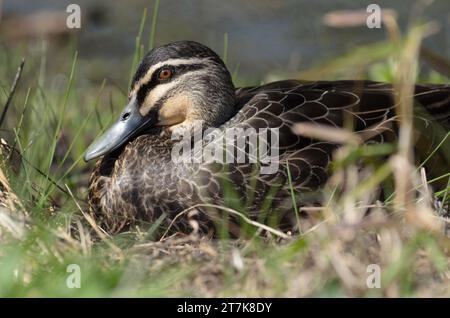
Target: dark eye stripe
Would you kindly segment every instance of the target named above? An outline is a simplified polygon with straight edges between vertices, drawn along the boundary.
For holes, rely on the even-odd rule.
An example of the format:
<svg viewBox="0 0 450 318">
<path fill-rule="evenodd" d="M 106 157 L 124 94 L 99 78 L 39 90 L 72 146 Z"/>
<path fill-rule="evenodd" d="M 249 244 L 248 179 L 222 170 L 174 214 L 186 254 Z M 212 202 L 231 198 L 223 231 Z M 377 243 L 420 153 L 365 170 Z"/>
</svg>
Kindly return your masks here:
<svg viewBox="0 0 450 318">
<path fill-rule="evenodd" d="M 207 65 L 199 63 L 197 64 L 184 64 L 175 66 L 169 65 L 164 65 L 159 68 L 153 72 L 152 77 L 148 82 L 144 84 L 138 89 L 137 94 L 137 100 L 139 104 L 142 104 L 149 92 L 155 87 L 159 84 L 158 76 L 161 70 L 165 68 L 168 68 L 172 70 L 172 77 L 164 82 L 170 81 L 188 72 L 197 70 L 205 68 Z"/>
</svg>

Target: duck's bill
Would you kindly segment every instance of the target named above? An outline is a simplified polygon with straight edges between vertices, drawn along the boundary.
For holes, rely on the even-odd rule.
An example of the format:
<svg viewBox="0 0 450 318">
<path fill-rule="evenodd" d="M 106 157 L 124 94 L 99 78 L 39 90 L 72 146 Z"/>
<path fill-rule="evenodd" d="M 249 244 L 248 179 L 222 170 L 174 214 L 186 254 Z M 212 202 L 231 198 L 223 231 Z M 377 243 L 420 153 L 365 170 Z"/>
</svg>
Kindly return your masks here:
<svg viewBox="0 0 450 318">
<path fill-rule="evenodd" d="M 118 121 L 111 126 L 108 130 L 89 146 L 84 156 L 84 160 L 87 161 L 94 159 L 107 154 L 115 150 L 121 146 L 140 131 L 145 128 L 148 127 L 154 123 L 153 116 L 141 116 L 134 98 L 125 108 Z"/>
</svg>

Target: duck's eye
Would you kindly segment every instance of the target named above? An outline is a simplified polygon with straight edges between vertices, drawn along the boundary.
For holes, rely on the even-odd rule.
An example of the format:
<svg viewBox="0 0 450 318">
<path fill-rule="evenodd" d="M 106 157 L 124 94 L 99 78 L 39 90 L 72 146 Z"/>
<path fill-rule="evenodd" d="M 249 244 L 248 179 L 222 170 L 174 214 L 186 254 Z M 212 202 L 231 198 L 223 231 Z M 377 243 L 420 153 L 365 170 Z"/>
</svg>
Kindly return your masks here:
<svg viewBox="0 0 450 318">
<path fill-rule="evenodd" d="M 167 69 L 163 69 L 159 72 L 158 77 L 159 80 L 166 80 L 172 77 L 172 70 L 165 68 Z"/>
</svg>

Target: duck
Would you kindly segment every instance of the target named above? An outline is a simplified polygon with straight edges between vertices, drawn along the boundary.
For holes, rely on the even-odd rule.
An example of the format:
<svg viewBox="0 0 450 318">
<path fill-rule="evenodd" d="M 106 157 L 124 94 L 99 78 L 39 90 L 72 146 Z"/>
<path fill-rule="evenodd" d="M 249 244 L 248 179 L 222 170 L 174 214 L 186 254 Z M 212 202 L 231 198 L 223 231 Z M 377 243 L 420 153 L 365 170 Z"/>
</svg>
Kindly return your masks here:
<svg viewBox="0 0 450 318">
<path fill-rule="evenodd" d="M 165 222 L 183 232 L 193 224 L 180 215 L 185 211 L 196 211 L 190 216 L 199 219 L 200 228 L 210 232 L 218 220 L 227 223 L 230 215 L 224 217 L 220 207 L 242 208 L 248 218 L 262 223 L 295 226 L 294 204 L 304 205 L 321 199 L 314 194 L 323 187 L 329 178 L 333 152 L 341 146 L 338 142 L 298 135 L 293 129 L 296 124 L 303 123 L 341 128 L 350 122 L 354 133 L 372 132 L 365 142 L 370 143 L 395 142 L 397 136 L 396 91 L 391 84 L 361 80 L 318 81 L 285 80 L 249 87 L 235 88 L 231 75 L 222 59 L 210 48 L 195 41 L 178 41 L 151 49 L 140 62 L 132 79 L 127 104 L 114 124 L 88 147 L 84 156 L 84 161 L 97 160 L 89 180 L 88 200 L 90 211 L 102 228 L 109 233 L 118 233 L 129 229 L 138 222 L 150 224 Z M 446 84 L 415 85 L 414 98 L 446 131 L 450 131 L 450 86 Z M 230 146 L 224 138 L 230 130 L 257 135 L 265 160 L 249 155 L 251 146 L 237 147 L 235 142 L 220 155 L 220 147 Z M 229 152 L 244 152 L 239 160 L 222 160 Z M 215 144 L 214 151 L 205 159 L 205 148 Z M 179 156 L 180 149 L 190 150 Z M 272 147 L 264 148 L 264 142 Z M 269 150 L 277 154 L 273 157 Z M 384 123 L 391 124 L 387 129 Z"/>
</svg>

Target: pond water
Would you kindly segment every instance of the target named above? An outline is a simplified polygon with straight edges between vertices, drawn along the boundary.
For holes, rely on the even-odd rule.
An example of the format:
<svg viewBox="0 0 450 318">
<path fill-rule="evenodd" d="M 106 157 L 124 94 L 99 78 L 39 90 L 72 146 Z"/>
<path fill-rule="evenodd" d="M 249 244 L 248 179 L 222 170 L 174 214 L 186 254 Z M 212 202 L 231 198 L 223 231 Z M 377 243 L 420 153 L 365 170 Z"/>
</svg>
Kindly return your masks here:
<svg viewBox="0 0 450 318">
<path fill-rule="evenodd" d="M 323 15 L 333 10 L 352 9 L 364 9 L 374 1 L 336 1 L 318 0 L 314 1 L 294 0 L 281 1 L 263 0 L 230 1 L 208 0 L 162 0 L 159 9 L 156 37 L 157 45 L 177 40 L 188 39 L 202 42 L 221 54 L 223 50 L 224 34 L 228 35 L 229 49 L 228 53 L 230 65 L 240 64 L 240 71 L 258 78 L 271 71 L 286 72 L 305 68 L 313 64 L 338 55 L 357 46 L 386 38 L 385 29 L 370 29 L 365 26 L 346 28 L 334 28 L 326 26 L 323 22 Z M 135 0 L 121 1 L 98 0 L 94 2 L 85 0 L 54 1 L 44 0 L 3 0 L 3 13 L 27 14 L 41 10 L 64 10 L 69 3 L 77 3 L 81 6 L 84 17 L 82 28 L 77 34 L 77 40 L 80 57 L 86 59 L 104 59 L 117 61 L 132 54 L 143 8 L 149 8 L 149 20 L 154 1 Z M 448 58 L 450 54 L 450 0 L 435 0 L 423 12 L 424 17 L 437 21 L 441 27 L 440 31 L 426 40 L 426 45 L 435 51 Z M 415 13 L 413 9 L 419 1 L 379 1 L 375 2 L 383 8 L 392 8 L 397 12 L 401 26 L 405 27 Z M 150 23 L 147 23 L 146 34 L 147 39 Z"/>
</svg>

